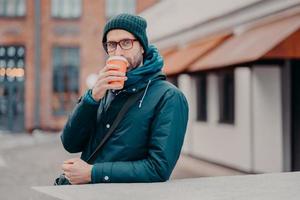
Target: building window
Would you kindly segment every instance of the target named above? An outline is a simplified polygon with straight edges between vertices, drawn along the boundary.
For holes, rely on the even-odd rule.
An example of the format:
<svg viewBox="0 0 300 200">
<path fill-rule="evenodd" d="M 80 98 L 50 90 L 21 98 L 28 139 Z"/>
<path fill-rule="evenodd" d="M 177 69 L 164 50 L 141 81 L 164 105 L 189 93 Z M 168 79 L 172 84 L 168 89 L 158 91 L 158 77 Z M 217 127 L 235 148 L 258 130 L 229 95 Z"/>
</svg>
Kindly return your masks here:
<svg viewBox="0 0 300 200">
<path fill-rule="evenodd" d="M 0 44 L 0 81 L 6 81 L 10 82 L 17 81 L 21 82 L 24 81 L 25 69 L 24 71 L 25 59 L 25 47 L 23 46 L 13 46 L 15 45 L 1 46 Z"/>
<path fill-rule="evenodd" d="M 207 121 L 207 74 L 200 74 L 196 76 L 196 86 L 197 90 L 196 94 L 197 100 L 197 121 Z"/>
<path fill-rule="evenodd" d="M 127 13 L 134 14 L 136 9 L 136 1 L 134 0 L 106 0 L 106 18 L 108 18 L 108 19 L 113 16 L 119 14 L 123 13 Z"/>
<path fill-rule="evenodd" d="M 65 115 L 69 113 L 73 108 L 77 101 L 79 92 L 79 71 L 80 65 L 79 52 L 79 48 L 67 47 L 55 47 L 53 50 L 53 92 L 52 107 L 54 115 Z"/>
<path fill-rule="evenodd" d="M 178 76 L 169 76 L 167 77 L 167 81 L 168 81 L 177 87 L 178 87 Z"/>
<path fill-rule="evenodd" d="M 234 72 L 233 70 L 229 70 L 227 71 L 223 71 L 218 74 L 218 81 L 219 87 L 218 85 L 219 91 L 219 112 L 220 110 L 219 122 L 222 123 L 234 124 L 234 114 L 235 110 L 234 107 L 235 103 L 234 100 L 235 96 L 234 85 Z"/>
<path fill-rule="evenodd" d="M 3 17 L 21 17 L 25 16 L 26 12 L 26 0 L 0 0 L 0 16 Z"/>
<path fill-rule="evenodd" d="M 23 131 L 24 125 L 24 97 L 25 59 L 25 46 L 21 45 L 0 45 L 0 129 L 10 130 L 15 131 Z"/>
<path fill-rule="evenodd" d="M 82 1 L 80 0 L 52 0 L 51 11 L 52 17 L 56 18 L 67 19 L 75 19 L 80 17 L 82 12 Z"/>
</svg>

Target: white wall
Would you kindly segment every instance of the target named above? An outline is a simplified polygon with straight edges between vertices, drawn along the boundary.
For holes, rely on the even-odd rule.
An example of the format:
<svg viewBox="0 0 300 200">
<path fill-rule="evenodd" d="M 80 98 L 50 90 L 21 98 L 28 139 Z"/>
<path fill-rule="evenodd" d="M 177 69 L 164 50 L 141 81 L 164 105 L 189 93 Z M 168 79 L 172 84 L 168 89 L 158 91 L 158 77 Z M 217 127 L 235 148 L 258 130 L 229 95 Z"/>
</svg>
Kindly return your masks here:
<svg viewBox="0 0 300 200">
<path fill-rule="evenodd" d="M 184 153 L 189 153 L 195 156 L 232 167 L 238 169 L 251 172 L 280 172 L 284 170 L 283 155 L 282 105 L 281 82 L 281 68 L 278 66 L 258 66 L 253 68 L 243 67 L 235 68 L 235 123 L 232 125 L 219 123 L 218 82 L 216 74 L 212 73 L 208 74 L 208 97 L 207 101 L 208 111 L 208 118 L 207 122 L 200 122 L 196 121 L 196 85 L 194 79 L 186 75 L 181 76 L 179 80 L 179 86 L 185 93 L 189 102 L 190 112 L 190 117 L 188 131 L 184 148 Z"/>
<path fill-rule="evenodd" d="M 281 72 L 279 66 L 258 66 L 253 68 L 253 114 L 254 150 L 254 170 L 264 172 L 279 172 L 283 170 L 283 158 L 282 123 L 282 110 L 281 87 Z"/>
<path fill-rule="evenodd" d="M 146 18 L 148 22 L 148 33 L 152 39 L 160 38 L 161 37 L 177 31 L 182 30 L 187 28 L 214 18 L 219 17 L 225 14 L 257 2 L 261 0 L 221 0 L 209 0 L 211 1 L 203 0 L 183 0 L 164 0 L 147 10 L 142 13 L 142 16 Z"/>
<path fill-rule="evenodd" d="M 191 127 L 193 127 L 194 120 L 192 119 L 195 119 L 195 113 L 192 105 L 196 104 L 195 103 L 193 98 L 190 98 L 193 96 L 192 92 L 196 90 L 190 89 L 194 87 L 193 83 L 192 85 L 192 80 L 190 76 L 185 74 L 183 74 L 178 76 L 178 86 L 180 89 L 184 94 L 187 99 L 189 106 L 189 118 L 188 125 L 185 137 L 184 144 L 182 149 L 182 153 L 189 154 L 193 153 L 192 152 L 193 146 L 193 140 L 192 136 Z"/>
<path fill-rule="evenodd" d="M 285 15 L 289 15 L 293 14 L 293 8 L 299 5 L 299 0 L 275 0 L 271 1 L 253 0 L 183 0 L 163 0 L 141 13 L 142 16 L 145 17 L 148 23 L 147 30 L 149 40 L 161 49 L 172 47 L 176 45 L 183 46 L 192 41 L 222 32 L 233 31 L 238 33 L 247 29 L 255 24 L 254 21 L 268 16 L 273 15 L 272 20 L 274 20 L 274 16 L 280 12 L 285 11 Z M 282 17 L 282 13 L 278 16 Z M 250 20 L 253 22 L 249 24 Z"/>
<path fill-rule="evenodd" d="M 235 111 L 235 121 L 234 125 L 222 124 L 218 123 L 219 116 L 218 111 L 218 91 L 217 76 L 214 74 L 209 74 L 208 79 L 208 122 L 196 122 L 194 117 L 192 124 L 192 127 L 190 127 L 193 140 L 192 154 L 199 157 L 243 170 L 250 171 L 252 167 L 251 164 L 251 140 L 252 142 L 250 123 L 251 116 L 250 115 L 250 100 L 251 72 L 249 68 L 235 68 L 235 100 L 236 104 Z M 194 113 L 196 110 L 196 102 L 194 99 L 190 104 L 190 108 Z M 190 98 L 196 99 L 196 89 L 191 87 L 193 91 Z"/>
</svg>

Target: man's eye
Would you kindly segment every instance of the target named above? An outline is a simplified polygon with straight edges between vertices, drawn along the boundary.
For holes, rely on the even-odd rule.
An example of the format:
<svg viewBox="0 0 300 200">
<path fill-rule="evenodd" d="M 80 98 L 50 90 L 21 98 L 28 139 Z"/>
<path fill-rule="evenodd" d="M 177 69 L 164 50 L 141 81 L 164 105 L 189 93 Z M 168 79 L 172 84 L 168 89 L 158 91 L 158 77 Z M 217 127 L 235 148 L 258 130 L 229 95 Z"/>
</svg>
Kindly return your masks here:
<svg viewBox="0 0 300 200">
<path fill-rule="evenodd" d="M 122 40 L 122 45 L 125 46 L 130 46 L 131 45 L 131 41 L 129 40 Z"/>
<path fill-rule="evenodd" d="M 108 42 L 107 45 L 108 48 L 111 48 L 115 46 L 115 43 L 111 42 Z"/>
</svg>

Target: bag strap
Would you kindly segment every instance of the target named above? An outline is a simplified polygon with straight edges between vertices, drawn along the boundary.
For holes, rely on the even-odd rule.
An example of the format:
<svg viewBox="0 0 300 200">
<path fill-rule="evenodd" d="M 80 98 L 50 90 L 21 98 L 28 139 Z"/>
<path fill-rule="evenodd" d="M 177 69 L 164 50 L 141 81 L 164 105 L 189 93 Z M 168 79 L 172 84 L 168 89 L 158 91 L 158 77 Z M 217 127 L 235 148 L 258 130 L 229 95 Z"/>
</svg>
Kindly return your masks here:
<svg viewBox="0 0 300 200">
<path fill-rule="evenodd" d="M 105 136 L 95 150 L 91 155 L 86 162 L 90 164 L 95 160 L 97 154 L 101 148 L 112 134 L 122 119 L 125 114 L 128 110 L 142 95 L 144 91 L 145 90 L 142 90 L 138 92 L 129 97 L 118 114 L 109 130 Z"/>
</svg>

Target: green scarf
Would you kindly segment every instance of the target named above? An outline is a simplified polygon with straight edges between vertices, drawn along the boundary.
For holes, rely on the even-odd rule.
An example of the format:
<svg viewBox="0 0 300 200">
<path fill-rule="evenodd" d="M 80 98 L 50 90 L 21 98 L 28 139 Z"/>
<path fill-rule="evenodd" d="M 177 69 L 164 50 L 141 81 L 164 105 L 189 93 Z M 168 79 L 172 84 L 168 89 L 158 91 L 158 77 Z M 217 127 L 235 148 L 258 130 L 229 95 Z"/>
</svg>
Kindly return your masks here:
<svg viewBox="0 0 300 200">
<path fill-rule="evenodd" d="M 154 46 L 149 44 L 149 48 L 143 64 L 143 65 L 136 68 L 131 71 L 127 72 L 127 75 L 128 79 L 125 83 L 125 88 L 131 87 L 140 81 L 143 80 L 143 82 L 148 80 L 151 77 L 161 71 L 161 70 L 163 66 L 163 59 L 161 55 L 159 54 L 158 49 Z"/>
</svg>

